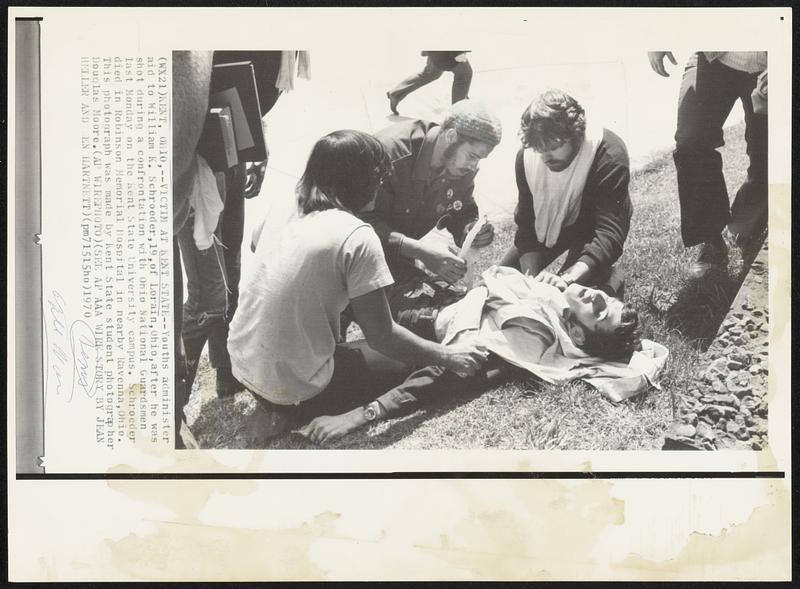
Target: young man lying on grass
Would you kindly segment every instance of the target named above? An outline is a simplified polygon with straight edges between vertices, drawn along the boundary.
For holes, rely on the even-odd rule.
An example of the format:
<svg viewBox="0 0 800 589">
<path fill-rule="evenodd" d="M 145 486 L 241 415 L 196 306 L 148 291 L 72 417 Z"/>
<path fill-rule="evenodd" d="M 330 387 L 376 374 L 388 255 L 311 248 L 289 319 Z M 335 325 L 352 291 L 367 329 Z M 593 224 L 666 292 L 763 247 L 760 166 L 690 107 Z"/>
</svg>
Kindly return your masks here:
<svg viewBox="0 0 800 589">
<path fill-rule="evenodd" d="M 479 390 L 494 386 L 513 375 L 513 367 L 520 368 L 548 382 L 583 379 L 614 401 L 619 401 L 641 392 L 656 381 L 667 355 L 666 349 L 656 343 L 640 339 L 638 315 L 634 308 L 600 290 L 574 284 L 560 288 L 552 284 L 552 276 L 545 271 L 532 278 L 512 268 L 494 266 L 485 271 L 479 283 L 461 300 L 432 313 L 426 308 L 409 322 L 407 317 L 401 319 L 420 334 L 445 344 L 473 342 L 491 351 L 489 360 L 477 374 L 466 378 L 440 367 L 428 366 L 411 374 L 404 382 L 366 405 L 357 407 L 343 414 L 318 416 L 296 431 L 316 443 L 325 443 L 350 432 L 372 421 L 409 412 L 441 395 L 468 389 Z M 428 317 L 428 321 L 414 321 L 419 315 Z"/>
</svg>

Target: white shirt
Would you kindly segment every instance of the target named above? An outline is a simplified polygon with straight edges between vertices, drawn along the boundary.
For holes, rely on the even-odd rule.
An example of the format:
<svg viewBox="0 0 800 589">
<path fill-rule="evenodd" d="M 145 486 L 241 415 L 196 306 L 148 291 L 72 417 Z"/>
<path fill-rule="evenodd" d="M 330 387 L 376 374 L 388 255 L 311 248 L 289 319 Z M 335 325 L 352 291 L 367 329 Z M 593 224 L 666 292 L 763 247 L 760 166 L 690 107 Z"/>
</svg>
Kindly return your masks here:
<svg viewBox="0 0 800 589">
<path fill-rule="evenodd" d="M 764 71 L 767 67 L 767 52 L 762 51 L 760 52 L 703 52 L 709 61 L 717 60 L 721 63 L 735 70 L 750 73 L 758 73 Z"/>
<path fill-rule="evenodd" d="M 658 377 L 667 361 L 668 351 L 663 345 L 647 340 L 642 340 L 642 350 L 634 352 L 628 363 L 611 361 L 589 356 L 574 344 L 568 333 L 562 314 L 567 305 L 563 294 L 558 289 L 508 267 L 492 266 L 483 273 L 478 287 L 472 289 L 463 299 L 442 309 L 436 319 L 435 328 L 437 339 L 446 344 L 462 341 L 462 336 L 475 340 L 506 361 L 532 373 L 547 382 L 561 382 L 582 378 L 614 402 L 618 402 L 646 390 L 649 385 L 658 386 Z"/>
<path fill-rule="evenodd" d="M 340 315 L 350 300 L 394 283 L 378 237 L 371 226 L 342 210 L 327 210 L 293 218 L 273 235 L 262 235 L 255 253 L 257 259 L 251 271 L 241 282 L 238 308 L 230 325 L 228 344 L 233 374 L 250 389 L 276 404 L 295 404 L 313 397 L 327 386 L 333 374 L 333 357 L 340 330 Z"/>
</svg>

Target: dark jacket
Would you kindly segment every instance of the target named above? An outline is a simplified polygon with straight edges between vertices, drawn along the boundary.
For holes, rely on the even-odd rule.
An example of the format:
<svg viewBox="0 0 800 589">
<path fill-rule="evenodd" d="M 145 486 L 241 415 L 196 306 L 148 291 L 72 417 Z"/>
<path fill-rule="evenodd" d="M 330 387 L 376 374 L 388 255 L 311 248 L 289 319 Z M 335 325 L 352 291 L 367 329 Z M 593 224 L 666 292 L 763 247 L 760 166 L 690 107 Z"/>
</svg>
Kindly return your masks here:
<svg viewBox="0 0 800 589">
<path fill-rule="evenodd" d="M 473 197 L 474 173 L 456 178 L 442 176 L 432 177 L 431 159 L 434 145 L 439 133 L 439 126 L 434 123 L 417 120 L 396 123 L 374 135 L 383 144 L 393 165 L 393 174 L 385 181 L 376 198 L 374 210 L 358 214 L 360 218 L 371 224 L 380 238 L 390 267 L 399 262 L 399 249 L 404 235 L 418 240 L 436 226 L 447 229 L 459 245 L 463 242 L 465 225 L 478 218 L 478 208 Z"/>
<path fill-rule="evenodd" d="M 583 261 L 592 270 L 611 267 L 621 255 L 630 225 L 633 208 L 629 193 L 629 160 L 625 144 L 616 134 L 606 129 L 589 171 L 583 192 L 580 212 L 574 224 L 562 230 L 558 242 L 552 249 L 579 251 L 576 261 Z M 522 148 L 516 156 L 516 180 L 519 194 L 515 220 L 518 227 L 514 243 L 521 253 L 549 250 L 536 236 L 533 200 L 525 175 Z"/>
</svg>

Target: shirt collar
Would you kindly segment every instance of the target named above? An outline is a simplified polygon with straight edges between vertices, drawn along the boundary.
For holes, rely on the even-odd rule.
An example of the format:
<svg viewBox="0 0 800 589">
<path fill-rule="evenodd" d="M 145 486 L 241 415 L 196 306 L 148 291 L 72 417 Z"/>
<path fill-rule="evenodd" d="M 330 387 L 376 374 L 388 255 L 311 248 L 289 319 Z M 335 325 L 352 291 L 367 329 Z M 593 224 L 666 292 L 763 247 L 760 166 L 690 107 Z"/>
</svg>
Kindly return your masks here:
<svg viewBox="0 0 800 589">
<path fill-rule="evenodd" d="M 440 127 L 437 125 L 430 128 L 426 134 L 421 148 L 415 161 L 411 177 L 415 180 L 427 181 L 431 178 L 432 166 L 432 159 L 435 145 L 440 133 Z"/>
</svg>

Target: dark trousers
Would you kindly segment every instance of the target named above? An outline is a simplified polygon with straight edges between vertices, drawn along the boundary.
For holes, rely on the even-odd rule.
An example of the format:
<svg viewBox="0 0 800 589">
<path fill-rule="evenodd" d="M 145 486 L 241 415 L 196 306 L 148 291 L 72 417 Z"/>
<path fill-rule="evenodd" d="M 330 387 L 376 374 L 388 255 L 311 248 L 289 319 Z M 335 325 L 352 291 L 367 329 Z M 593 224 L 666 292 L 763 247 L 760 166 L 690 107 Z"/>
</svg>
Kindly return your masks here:
<svg viewBox="0 0 800 589">
<path fill-rule="evenodd" d="M 186 372 L 185 379 L 187 390 L 191 391 L 201 353 L 207 341 L 209 346 L 209 357 L 211 365 L 217 369 L 230 371 L 230 359 L 227 349 L 228 326 L 238 303 L 238 287 L 241 269 L 241 245 L 243 238 L 245 165 L 241 164 L 225 172 L 225 204 L 214 235 L 214 243 L 209 249 L 199 250 L 196 246 L 193 235 L 194 217 L 193 212 L 177 235 L 187 286 L 186 301 L 175 310 L 182 315 L 181 333 L 184 347 Z"/>
<path fill-rule="evenodd" d="M 231 363 L 227 348 L 228 327 L 238 306 L 239 285 L 241 274 L 241 248 L 243 240 L 244 222 L 244 197 L 246 176 L 244 164 L 240 164 L 226 173 L 226 196 L 225 205 L 220 222 L 220 240 L 222 248 L 224 270 L 227 278 L 227 302 L 224 319 L 221 325 L 211 331 L 208 338 L 209 344 L 209 355 L 212 365 L 219 370 L 230 371 Z"/>
<path fill-rule="evenodd" d="M 320 416 L 334 416 L 343 414 L 378 399 L 392 417 L 398 417 L 435 402 L 446 396 L 478 392 L 522 373 L 493 354 L 479 372 L 469 377 L 460 377 L 452 372 L 436 366 L 427 366 L 408 375 L 408 369 L 399 369 L 394 365 L 389 369 L 383 369 L 365 358 L 362 348 L 348 346 L 337 346 L 334 356 L 334 373 L 328 387 L 314 397 L 295 406 L 276 405 L 255 394 L 259 407 L 259 413 L 252 427 L 256 431 L 251 442 L 256 447 L 267 440 L 301 426 Z"/>
<path fill-rule="evenodd" d="M 427 366 L 412 373 L 400 384 L 396 386 L 380 398 L 381 402 L 393 417 L 401 416 L 445 398 L 484 391 L 491 387 L 495 387 L 506 381 L 516 377 L 525 378 L 525 373 L 491 353 L 485 365 L 472 376 L 462 377 L 439 366 Z"/>
<path fill-rule="evenodd" d="M 407 78 L 389 92 L 394 97 L 401 100 L 414 91 L 440 78 L 444 70 L 438 65 L 433 57 L 428 56 L 426 64 L 423 70 Z M 472 76 L 472 69 L 468 61 L 460 62 L 451 70 L 453 74 L 453 81 L 451 93 L 451 102 L 455 103 L 468 97 Z"/>
<path fill-rule="evenodd" d="M 313 397 L 296 405 L 278 405 L 268 401 L 258 394 L 254 393 L 259 405 L 259 414 L 255 416 L 255 422 L 253 428 L 258 433 L 253 437 L 256 444 L 305 424 L 316 417 L 324 415 L 333 416 L 342 414 L 374 401 L 382 393 L 391 389 L 401 383 L 409 372 L 408 368 L 369 349 L 364 341 L 347 344 L 337 345 L 334 354 L 334 370 L 331 380 L 325 389 Z"/>
<path fill-rule="evenodd" d="M 183 277 L 180 252 L 177 236 L 173 236 L 173 277 L 174 295 L 173 302 L 174 356 L 175 392 L 174 431 L 176 448 L 185 448 L 180 436 L 181 423 L 185 418 L 183 410 L 189 399 L 190 390 L 186 385 L 186 360 L 181 336 L 182 324 L 183 284 Z"/>
<path fill-rule="evenodd" d="M 681 229 L 684 246 L 688 247 L 709 241 L 718 236 L 727 224 L 735 234 L 751 234 L 760 230 L 767 218 L 767 116 L 754 114 L 750 95 L 756 85 L 757 75 L 740 72 L 715 61 L 709 62 L 701 52 L 690 58 L 684 71 L 680 93 L 674 159 L 676 168 L 681 212 Z M 733 205 L 730 205 L 722 168 L 722 156 L 716 149 L 724 145 L 723 126 L 737 99 L 741 100 L 745 116 L 747 153 L 749 160 L 746 181 L 737 192 Z"/>
<path fill-rule="evenodd" d="M 227 302 L 226 282 L 223 248 L 219 243 L 220 227 L 216 229 L 214 242 L 210 248 L 199 250 L 194 241 L 193 233 L 194 213 L 189 216 L 186 224 L 179 232 L 177 237 L 186 278 L 186 299 L 183 304 L 181 334 L 184 346 L 186 365 L 186 387 L 191 391 L 201 353 L 212 333 L 224 331 Z M 210 356 L 213 366 L 215 360 L 210 349 Z"/>
</svg>

